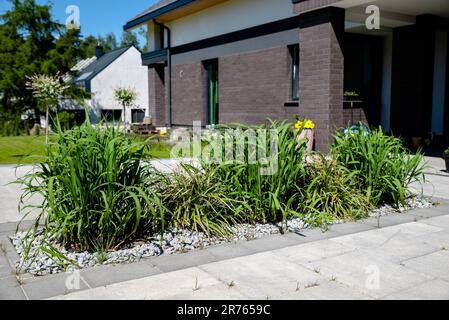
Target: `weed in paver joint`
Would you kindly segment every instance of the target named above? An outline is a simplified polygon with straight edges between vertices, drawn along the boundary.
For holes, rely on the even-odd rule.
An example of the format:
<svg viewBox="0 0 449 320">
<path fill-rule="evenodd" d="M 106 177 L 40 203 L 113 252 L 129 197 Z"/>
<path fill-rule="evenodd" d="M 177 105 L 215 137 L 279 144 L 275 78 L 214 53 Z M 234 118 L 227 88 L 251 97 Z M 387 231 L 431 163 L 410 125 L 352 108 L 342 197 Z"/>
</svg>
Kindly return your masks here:
<svg viewBox="0 0 449 320">
<path fill-rule="evenodd" d="M 16 268 L 15 271 L 15 276 L 16 280 L 20 286 L 22 286 L 24 282 L 23 281 L 23 274 L 20 269 L 21 268 Z"/>
<path fill-rule="evenodd" d="M 5 245 L 2 243 L 0 243 L 0 250 L 5 256 L 7 252 L 6 249 Z"/>
<path fill-rule="evenodd" d="M 318 282 L 314 282 L 312 283 L 311 283 L 307 285 L 306 285 L 305 289 L 307 289 L 317 287 L 320 285 Z"/>
<path fill-rule="evenodd" d="M 195 292 L 199 290 L 200 290 L 201 287 L 200 286 L 198 281 L 198 277 L 195 277 L 195 285 L 193 289 L 191 289 Z"/>
</svg>

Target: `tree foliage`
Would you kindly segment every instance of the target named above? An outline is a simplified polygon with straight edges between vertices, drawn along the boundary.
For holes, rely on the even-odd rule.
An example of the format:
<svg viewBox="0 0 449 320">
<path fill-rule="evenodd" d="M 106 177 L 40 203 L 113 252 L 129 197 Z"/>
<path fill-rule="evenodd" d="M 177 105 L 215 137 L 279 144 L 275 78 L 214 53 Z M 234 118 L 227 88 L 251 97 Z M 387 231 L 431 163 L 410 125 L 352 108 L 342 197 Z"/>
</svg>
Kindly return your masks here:
<svg viewBox="0 0 449 320">
<path fill-rule="evenodd" d="M 58 23 L 51 17 L 51 5 L 38 5 L 35 0 L 7 0 L 12 3 L 12 8 L 0 16 L 0 74 L 0 117 L 19 119 L 22 113 L 30 109 L 34 110 L 36 115 L 39 114 L 38 104 L 32 93 L 26 89 L 26 79 L 33 74 L 44 74 L 51 75 L 58 72 L 65 73 L 74 65 L 82 55 L 82 50 L 79 30 L 67 30 L 64 25 Z"/>
</svg>

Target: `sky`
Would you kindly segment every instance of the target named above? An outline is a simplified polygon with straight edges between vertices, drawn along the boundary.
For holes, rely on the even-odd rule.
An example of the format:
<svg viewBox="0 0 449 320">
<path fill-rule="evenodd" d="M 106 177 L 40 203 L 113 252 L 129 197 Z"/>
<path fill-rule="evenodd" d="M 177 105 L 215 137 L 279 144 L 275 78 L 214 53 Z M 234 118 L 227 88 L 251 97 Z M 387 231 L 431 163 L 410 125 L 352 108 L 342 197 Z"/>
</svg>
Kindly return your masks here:
<svg viewBox="0 0 449 320">
<path fill-rule="evenodd" d="M 101 35 L 103 36 L 112 31 L 116 36 L 119 41 L 123 32 L 123 25 L 129 20 L 154 4 L 158 0 L 52 0 L 53 6 L 52 12 L 53 17 L 61 23 L 65 23 L 69 14 L 66 14 L 66 8 L 71 5 L 75 5 L 79 7 L 80 13 L 80 19 L 81 29 L 83 36 L 92 35 L 96 36 Z M 0 15 L 11 7 L 10 2 L 6 0 L 0 0 Z M 50 3 L 48 0 L 36 0 L 37 3 L 42 4 Z"/>
</svg>

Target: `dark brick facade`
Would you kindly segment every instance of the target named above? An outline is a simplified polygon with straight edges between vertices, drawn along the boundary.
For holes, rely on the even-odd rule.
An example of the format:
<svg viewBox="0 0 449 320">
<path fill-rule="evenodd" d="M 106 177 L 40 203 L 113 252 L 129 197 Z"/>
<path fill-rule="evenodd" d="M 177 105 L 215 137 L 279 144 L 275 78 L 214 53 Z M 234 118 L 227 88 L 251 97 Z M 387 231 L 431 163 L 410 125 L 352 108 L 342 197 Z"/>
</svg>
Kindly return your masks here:
<svg viewBox="0 0 449 320">
<path fill-rule="evenodd" d="M 241 122 L 249 124 L 259 124 L 267 122 L 267 118 L 279 120 L 287 119 L 293 121 L 295 114 L 299 113 L 299 108 L 284 107 L 285 103 L 291 100 L 291 56 L 287 47 L 274 48 L 219 58 L 219 71 L 220 105 L 219 116 L 220 122 L 226 123 L 233 122 Z"/>
<path fill-rule="evenodd" d="M 172 106 L 173 122 L 173 126 L 192 126 L 194 121 L 200 121 L 205 122 L 205 74 L 202 62 L 198 62 L 181 65 L 174 65 L 172 71 L 172 98 L 173 108 Z"/>
<path fill-rule="evenodd" d="M 153 119 L 153 123 L 158 126 L 166 126 L 166 87 L 165 89 L 166 68 L 162 65 L 157 65 L 148 69 L 149 85 L 149 106 L 150 114 Z"/>
<path fill-rule="evenodd" d="M 344 10 L 333 8 L 319 9 L 317 14 L 306 13 L 298 29 L 298 42 L 300 46 L 299 107 L 284 106 L 291 101 L 291 69 L 292 59 L 287 45 L 279 47 L 222 56 L 218 57 L 219 71 L 219 123 L 234 123 L 259 124 L 267 122 L 267 118 L 294 121 L 296 115 L 310 118 L 316 122 L 316 149 L 326 152 L 332 140 L 332 135 L 335 129 L 343 124 L 343 93 L 344 61 L 341 42 L 344 31 Z M 206 96 L 205 71 L 202 61 L 172 66 L 172 82 L 173 126 L 191 126 L 194 120 L 201 120 L 204 125 L 206 118 Z M 160 92 L 159 79 L 150 67 L 150 87 L 155 86 L 150 92 Z M 167 119 L 157 115 L 157 125 L 161 125 Z M 161 108 L 151 108 L 161 114 Z M 167 97 L 164 105 L 168 106 Z"/>
<path fill-rule="evenodd" d="M 297 0 L 292 2 L 294 2 L 294 10 L 296 13 L 300 13 L 311 10 L 320 8 L 331 5 L 332 4 L 340 1 L 342 0 Z"/>
<path fill-rule="evenodd" d="M 301 113 L 315 121 L 316 125 L 316 150 L 326 152 L 333 140 L 333 133 L 335 129 L 343 125 L 343 101 L 344 79 L 344 58 L 342 46 L 342 38 L 344 34 L 344 11 L 336 8 L 328 8 L 304 14 L 304 24 L 300 30 L 300 74 L 299 79 L 300 105 Z"/>
</svg>

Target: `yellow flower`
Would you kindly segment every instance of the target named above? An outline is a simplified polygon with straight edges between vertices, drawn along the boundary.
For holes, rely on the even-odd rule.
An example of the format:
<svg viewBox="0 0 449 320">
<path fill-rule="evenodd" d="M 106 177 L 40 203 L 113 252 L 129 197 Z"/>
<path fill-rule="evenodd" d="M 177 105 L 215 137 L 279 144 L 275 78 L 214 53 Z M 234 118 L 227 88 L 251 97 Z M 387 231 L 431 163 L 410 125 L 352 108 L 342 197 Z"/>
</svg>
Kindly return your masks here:
<svg viewBox="0 0 449 320">
<path fill-rule="evenodd" d="M 303 123 L 300 121 L 299 121 L 295 124 L 295 128 L 298 130 L 301 130 L 303 126 Z"/>
<path fill-rule="evenodd" d="M 311 120 L 307 120 L 304 126 L 305 129 L 312 129 L 312 131 L 315 127 L 315 125 Z"/>
</svg>

